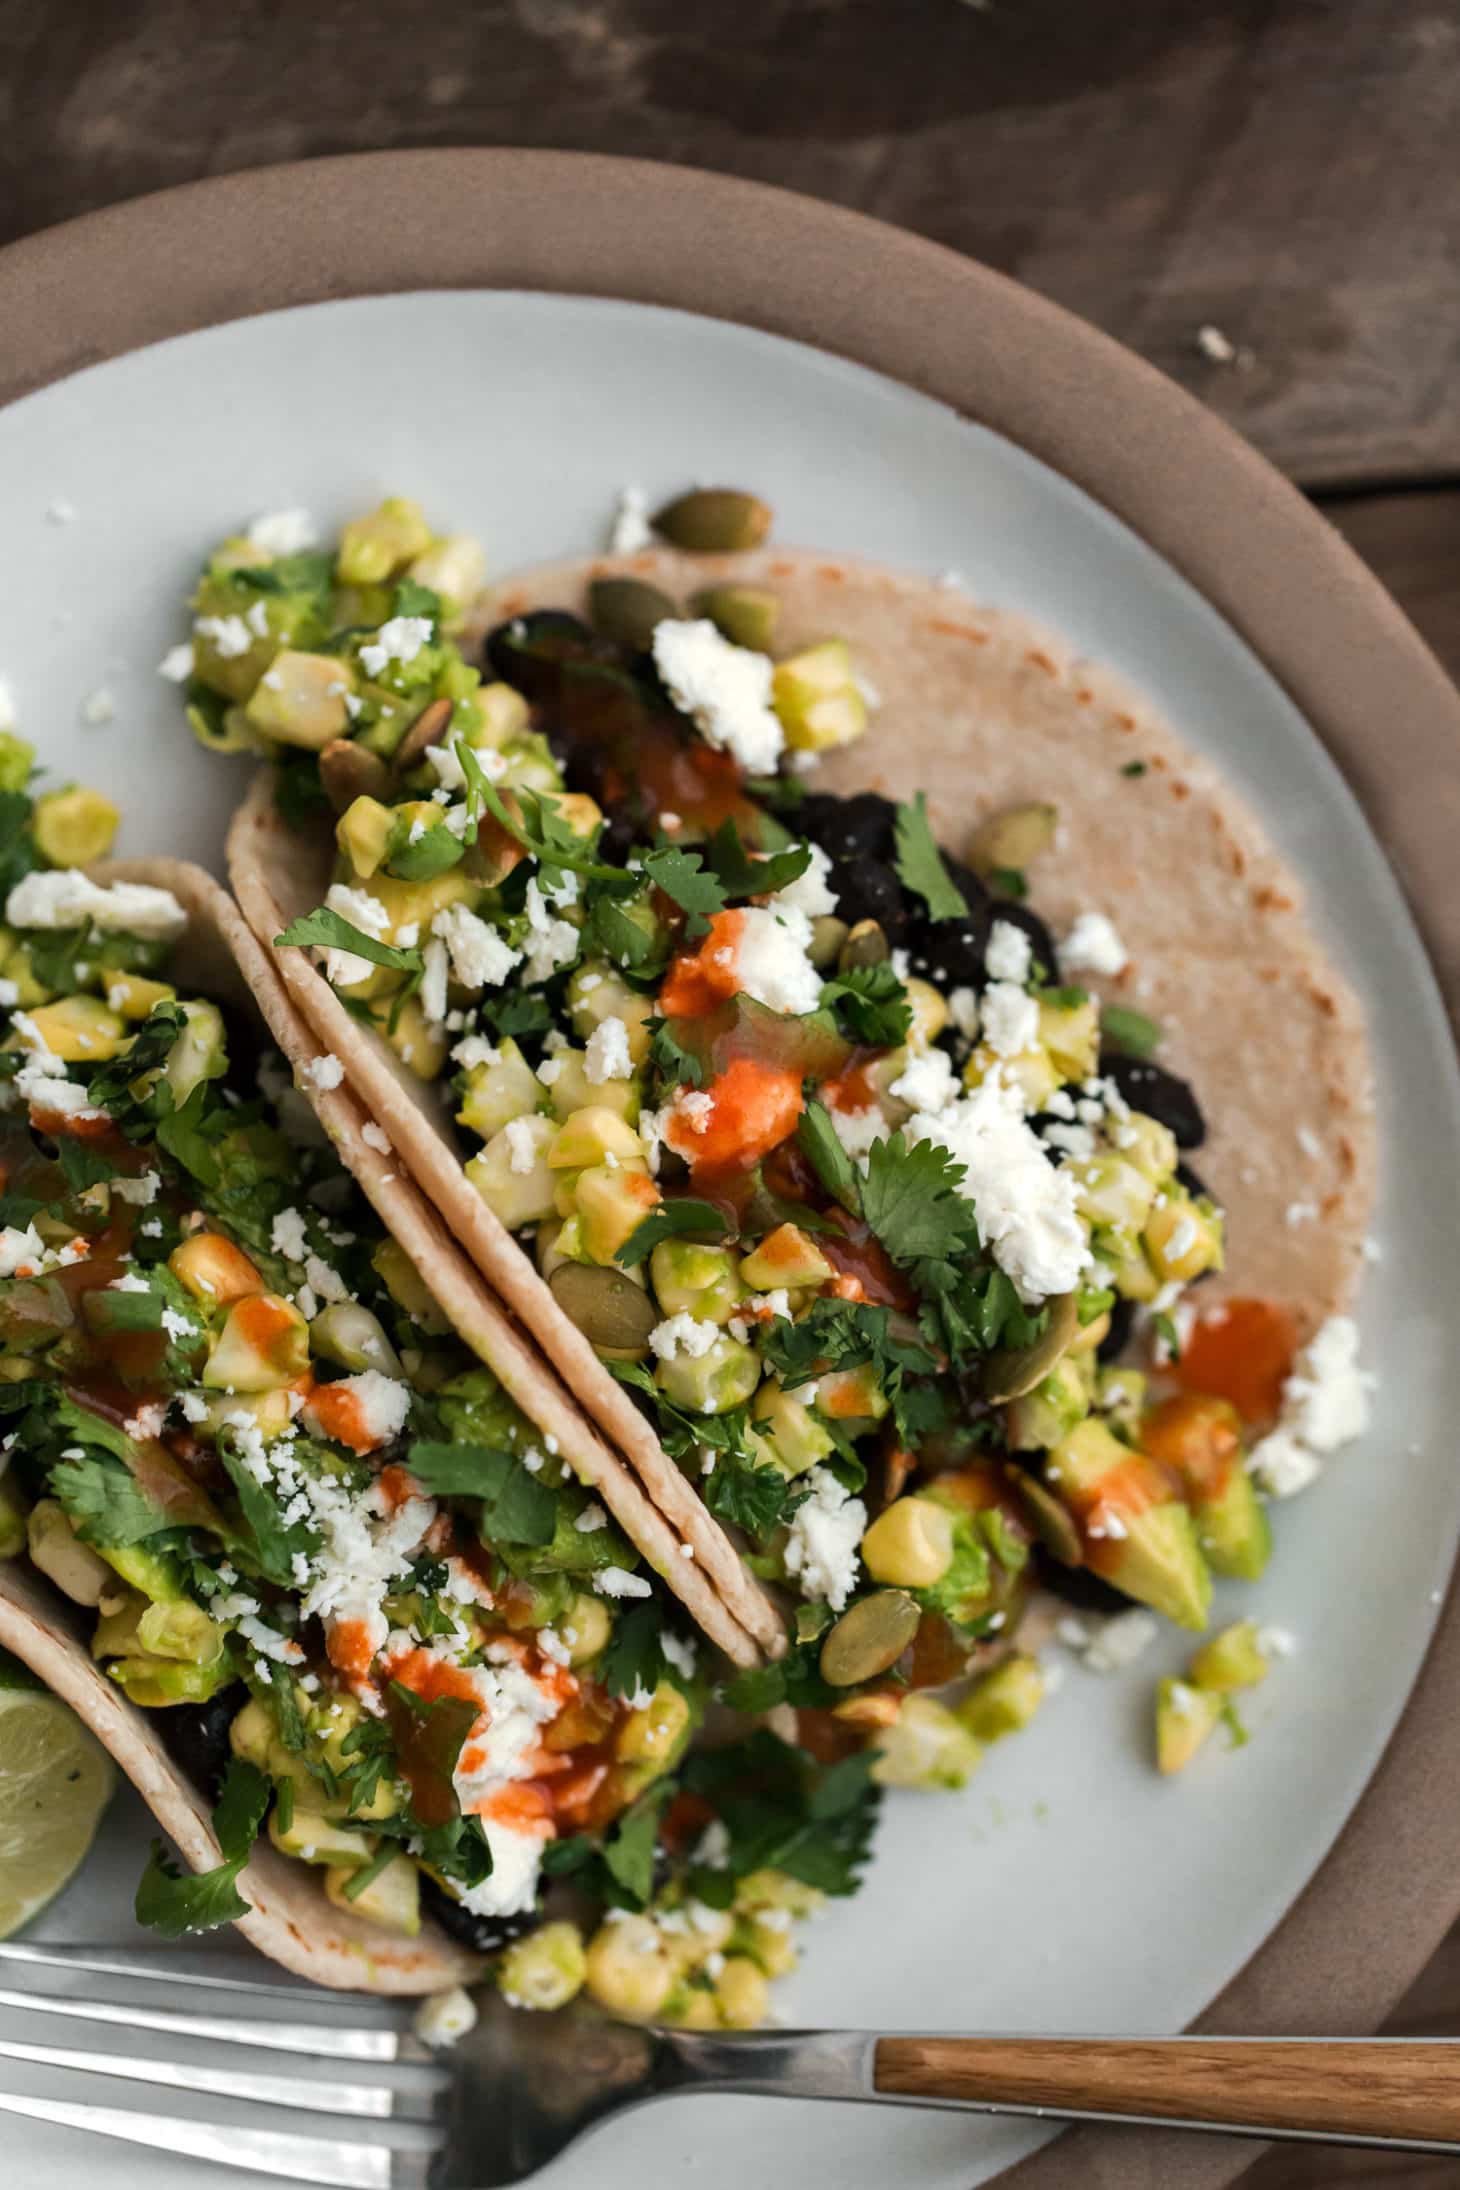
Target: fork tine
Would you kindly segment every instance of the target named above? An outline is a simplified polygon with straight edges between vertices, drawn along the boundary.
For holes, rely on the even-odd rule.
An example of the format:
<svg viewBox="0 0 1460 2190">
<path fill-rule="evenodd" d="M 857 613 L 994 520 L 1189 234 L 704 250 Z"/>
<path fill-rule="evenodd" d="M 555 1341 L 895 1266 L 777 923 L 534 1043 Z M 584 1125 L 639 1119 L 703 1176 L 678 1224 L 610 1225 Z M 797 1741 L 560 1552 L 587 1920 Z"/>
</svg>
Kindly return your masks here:
<svg viewBox="0 0 1460 2190">
<path fill-rule="evenodd" d="M 1 2111 L 229 2166 L 283 2177 L 295 2183 L 340 2186 L 340 2190 L 424 2190 L 429 2177 L 426 2155 L 394 2150 L 387 2145 L 355 2143 L 245 2129 L 77 2102 L 53 2101 L 0 2093 Z"/>
<path fill-rule="evenodd" d="M 197 1951 L 113 1948 L 99 1950 L 63 1945 L 51 1946 L 0 1940 L 0 1962 L 13 1961 L 41 1967 L 123 1977 L 259 1995 L 275 1999 L 291 1996 L 339 2004 L 384 2005 L 380 1997 L 323 1990 L 280 1971 L 273 1978 L 231 1974 L 225 1965 L 242 1958 L 218 1953 L 204 1954 L 201 1960 Z"/>
<path fill-rule="evenodd" d="M 101 2001 L 80 2000 L 0 1989 L 0 2006 L 109 2024 L 289 2052 L 360 2061 L 390 2062 L 427 2059 L 426 2050 L 406 2033 L 391 2029 L 342 2028 L 323 2023 L 293 2023 L 251 2018 L 230 2019 L 176 2010 L 146 2008 Z"/>
<path fill-rule="evenodd" d="M 199 2066 L 98 2051 L 36 2045 L 0 2038 L 0 2057 L 167 2087 L 307 2111 L 379 2119 L 428 2122 L 438 2118 L 437 2092 L 429 2090 L 421 2094 L 401 2092 L 385 2084 L 363 2084 Z"/>
</svg>

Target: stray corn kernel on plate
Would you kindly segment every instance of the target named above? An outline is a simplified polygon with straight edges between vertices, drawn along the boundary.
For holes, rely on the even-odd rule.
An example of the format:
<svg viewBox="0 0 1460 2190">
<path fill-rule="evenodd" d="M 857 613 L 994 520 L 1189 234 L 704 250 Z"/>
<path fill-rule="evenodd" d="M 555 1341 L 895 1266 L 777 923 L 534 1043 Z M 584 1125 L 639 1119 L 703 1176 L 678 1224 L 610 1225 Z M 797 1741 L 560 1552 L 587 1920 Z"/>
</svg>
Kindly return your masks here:
<svg viewBox="0 0 1460 2190">
<path fill-rule="evenodd" d="M 780 2015 L 882 2024 L 1177 2025 L 1255 1948 L 1322 1851 L 1391 1724 L 1452 1536 L 1412 1410 L 1443 1398 L 1387 1202 L 1388 1265 L 1367 1266 L 1377 1135 L 1423 1093 L 1369 951 L 1401 930 L 1371 917 L 1358 938 L 1249 765 L 1103 608 L 1084 622 L 1056 563 L 937 582 L 939 547 L 820 499 L 762 406 L 768 449 L 708 457 L 683 421 L 669 450 L 609 459 L 544 518 L 432 457 L 284 462 L 137 512 L 144 586 L 74 478 L 69 522 L 33 515 L 51 561 L 88 557 L 96 637 L 70 637 L 81 704 L 107 683 L 114 718 L 72 725 L 64 678 L 38 681 L 30 616 L 0 646 L 20 741 L 6 795 L 6 1132 L 5 1549 L 48 1627 L 120 1716 L 155 1751 L 159 1846 L 102 1841 L 154 1936 L 227 1924 L 320 1980 L 422 1992 L 423 2028 L 449 2042 L 483 1981 L 534 2013 L 583 1993 L 613 2013 L 729 2028 Z M 778 2180 L 816 2155 L 844 2178 L 966 2183 L 1024 2135 L 735 2109 L 724 2134 Z M 164 847 L 226 871 L 233 901 L 135 858 Z M 1020 525 L 995 496 L 968 517 L 997 558 Z M 643 2167 L 628 2126 L 604 2138 L 604 2181 Z M 654 481 L 612 524 L 618 481 Z M 652 2155 L 689 2150 L 669 2112 Z"/>
</svg>

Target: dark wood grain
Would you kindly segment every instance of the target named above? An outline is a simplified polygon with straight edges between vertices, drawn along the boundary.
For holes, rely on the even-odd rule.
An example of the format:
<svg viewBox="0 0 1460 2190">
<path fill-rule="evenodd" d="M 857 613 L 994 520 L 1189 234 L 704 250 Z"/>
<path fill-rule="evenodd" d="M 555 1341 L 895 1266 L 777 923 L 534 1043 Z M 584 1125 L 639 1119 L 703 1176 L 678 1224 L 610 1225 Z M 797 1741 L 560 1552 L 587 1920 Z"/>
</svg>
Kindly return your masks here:
<svg viewBox="0 0 1460 2190">
<path fill-rule="evenodd" d="M 445 0 L 417 20 L 392 0 L 300 7 L 264 0 L 201 8 L 195 0 L 0 0 L 0 240 L 128 195 L 208 174 L 330 152 L 466 142 L 574 146 L 684 161 L 792 186 L 884 216 L 991 262 L 1086 315 L 1198 390 L 1295 477 L 1310 485 L 1460 473 L 1460 319 L 1452 305 L 1459 253 L 1454 156 L 1460 136 L 1460 11 L 1448 0 L 817 0 Z M 1196 347 L 1202 325 L 1221 328 L 1251 363 L 1211 363 Z"/>
</svg>

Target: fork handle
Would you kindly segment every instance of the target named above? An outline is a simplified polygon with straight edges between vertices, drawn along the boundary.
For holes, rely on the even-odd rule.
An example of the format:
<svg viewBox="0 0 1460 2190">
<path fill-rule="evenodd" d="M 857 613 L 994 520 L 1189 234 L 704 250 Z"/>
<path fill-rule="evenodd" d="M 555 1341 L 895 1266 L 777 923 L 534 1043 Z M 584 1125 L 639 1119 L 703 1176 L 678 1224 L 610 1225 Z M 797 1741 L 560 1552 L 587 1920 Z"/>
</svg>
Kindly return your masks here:
<svg viewBox="0 0 1460 2190">
<path fill-rule="evenodd" d="M 1111 2117 L 1140 2118 L 1329 2139 L 1449 2145 L 1460 2151 L 1460 2044 L 1454 2041 L 1225 2039 L 1131 2040 L 882 2036 L 875 2044 L 872 2083 L 879 2096 Z"/>
</svg>

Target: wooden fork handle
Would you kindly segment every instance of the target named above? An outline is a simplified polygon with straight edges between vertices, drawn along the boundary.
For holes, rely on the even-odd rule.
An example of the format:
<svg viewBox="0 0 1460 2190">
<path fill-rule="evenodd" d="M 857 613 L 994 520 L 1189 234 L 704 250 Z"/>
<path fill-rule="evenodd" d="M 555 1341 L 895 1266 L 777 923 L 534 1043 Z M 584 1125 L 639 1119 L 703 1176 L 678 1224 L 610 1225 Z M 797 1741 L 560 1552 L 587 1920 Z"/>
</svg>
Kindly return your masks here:
<svg viewBox="0 0 1460 2190">
<path fill-rule="evenodd" d="M 883 2036 L 876 2044 L 873 2083 L 878 2094 L 1170 2120 L 1321 2136 L 1421 2140 L 1460 2145 L 1460 2041 L 1231 2040 L 1196 2038 L 1164 2041 Z"/>
</svg>

